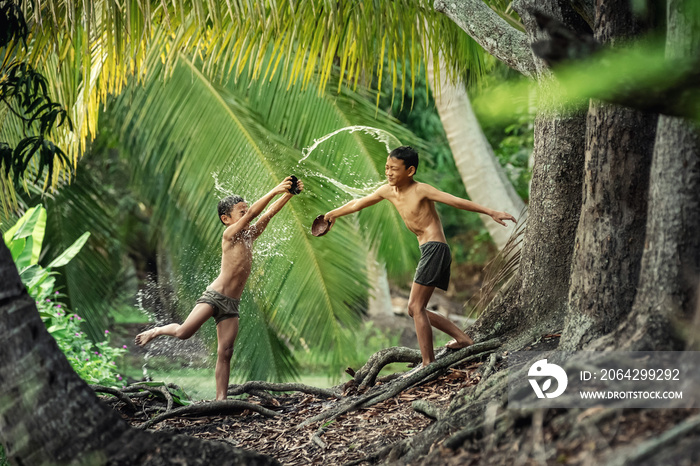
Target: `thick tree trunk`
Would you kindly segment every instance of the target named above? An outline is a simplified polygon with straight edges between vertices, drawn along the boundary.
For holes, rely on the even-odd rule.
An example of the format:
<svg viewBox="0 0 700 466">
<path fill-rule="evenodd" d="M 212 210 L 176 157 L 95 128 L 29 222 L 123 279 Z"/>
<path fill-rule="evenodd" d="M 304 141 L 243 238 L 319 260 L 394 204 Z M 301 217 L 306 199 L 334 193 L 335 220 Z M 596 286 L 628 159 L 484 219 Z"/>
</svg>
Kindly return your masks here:
<svg viewBox="0 0 700 466">
<path fill-rule="evenodd" d="M 596 342 L 597 346 L 604 347 L 614 344 L 633 350 L 683 349 L 687 343 L 697 343 L 697 329 L 689 325 L 698 309 L 698 286 L 700 282 L 700 192 L 700 132 L 696 124 L 676 117 L 660 116 L 658 124 L 651 173 L 646 238 L 641 267 L 641 274 L 637 295 L 629 318 L 609 337 Z M 698 18 L 684 13 L 691 0 L 669 0 L 669 7 L 666 57 L 670 60 L 695 56 L 700 52 L 700 22 Z"/>
<path fill-rule="evenodd" d="M 34 303 L 21 283 L 7 247 L 2 243 L 0 247 L 0 272 L 2 287 L 0 298 L 0 340 L 2 347 L 0 354 L 0 400 L 1 438 L 10 461 L 26 464 L 41 464 L 67 462 L 80 457 L 83 452 L 91 452 L 99 449 L 128 430 L 128 426 L 110 409 L 98 402 L 87 386 L 75 373 L 46 329 L 38 314 Z"/>
<path fill-rule="evenodd" d="M 541 115 L 535 129 L 536 156 L 531 189 L 531 200 L 535 195 L 542 201 L 530 203 L 530 216 L 523 246 L 520 270 L 523 279 L 520 297 L 520 307 L 525 310 L 522 320 L 528 325 L 542 321 L 544 317 L 551 319 L 552 328 L 560 328 L 563 324 L 569 285 L 569 274 L 574 245 L 574 237 L 579 216 L 583 175 L 585 120 L 583 114 L 559 115 L 553 117 Z"/>
<path fill-rule="evenodd" d="M 647 237 L 642 261 L 639 288 L 629 317 L 609 337 L 596 342 L 596 346 L 602 348 L 613 345 L 631 350 L 683 350 L 687 342 L 697 343 L 697 329 L 689 325 L 698 309 L 697 291 L 700 280 L 700 198 L 700 133 L 696 125 L 676 117 L 660 117 L 650 183 L 651 187 L 647 228 Z"/>
<path fill-rule="evenodd" d="M 539 73 L 540 94 L 543 98 L 538 104 L 540 111 L 535 124 L 535 136 L 534 159 L 528 224 L 524 239 L 520 269 L 522 280 L 518 306 L 522 311 L 519 317 L 520 325 L 538 332 L 560 328 L 564 321 L 570 281 L 570 267 L 574 244 L 574 239 L 582 201 L 583 164 L 584 158 L 586 121 L 583 112 L 567 113 L 558 111 L 556 102 L 547 101 L 547 89 L 557 85 L 540 59 L 534 59 Z M 582 34 L 590 31 L 586 22 L 575 13 L 568 1 L 537 2 L 529 0 L 521 0 L 514 4 L 526 27 L 530 44 L 545 37 L 543 31 L 539 30 L 532 15 L 533 8 L 561 22 L 570 29 Z"/>
<path fill-rule="evenodd" d="M 614 105 L 593 101 L 590 106 L 588 116 L 583 204 L 577 231 L 569 296 L 569 309 L 561 344 L 565 348 L 582 348 L 593 339 L 614 329 L 630 311 L 635 297 L 639 276 L 646 226 L 648 182 L 658 116 Z M 599 3 L 596 17 L 595 36 L 597 41 L 611 45 L 628 40 L 641 32 L 627 1 Z"/>
<path fill-rule="evenodd" d="M 510 25 L 504 20 L 482 0 L 435 0 L 434 9 L 445 14 L 480 45 L 487 52 L 512 68 L 529 77 L 535 77 L 536 72 L 534 59 L 526 35 Z"/>
<path fill-rule="evenodd" d="M 581 202 L 585 140 L 585 117 L 581 114 L 567 114 L 559 112 L 551 102 L 538 102 L 540 110 L 535 121 L 535 143 L 533 153 L 533 169 L 528 220 L 522 247 L 518 276 L 511 286 L 519 287 L 495 301 L 470 329 L 471 334 L 479 339 L 488 338 L 510 332 L 521 333 L 525 330 L 534 333 L 561 328 L 564 321 L 570 278 L 569 271 Z M 542 2 L 520 1 L 516 6 L 526 26 L 528 43 L 543 38 L 528 10 L 534 6 L 575 30 L 585 32 L 589 27 L 574 14 L 566 2 Z M 545 90 L 539 94 L 547 98 L 546 87 L 556 85 L 543 62 L 533 58 L 540 84 Z"/>
<path fill-rule="evenodd" d="M 98 400 L 92 390 L 75 373 L 42 322 L 33 301 L 22 284 L 9 251 L 4 242 L 0 241 L 0 441 L 11 464 L 50 465 L 71 463 L 96 465 L 105 464 L 166 464 L 166 459 L 175 458 L 186 464 L 273 464 L 274 460 L 254 453 L 244 452 L 219 444 L 179 436 L 137 431 L 131 428 L 112 410 Z"/>
<path fill-rule="evenodd" d="M 437 109 L 442 123 L 458 170 L 470 199 L 482 205 L 498 210 L 505 211 L 517 217 L 526 205 L 518 195 L 500 164 L 484 134 L 473 110 L 463 82 L 453 83 L 449 82 L 442 68 L 436 73 L 433 67 L 433 60 L 428 56 L 426 73 L 432 89 Z M 488 232 L 499 250 L 503 249 L 516 227 L 512 222 L 506 228 L 495 222 L 488 216 L 481 215 Z"/>
<path fill-rule="evenodd" d="M 529 330 L 539 332 L 561 328 L 564 321 L 569 283 L 569 271 L 579 210 L 581 203 L 582 170 L 584 150 L 584 117 L 579 115 L 539 115 L 535 122 L 535 134 L 534 161 L 528 222 L 523 241 L 518 277 L 511 286 L 516 286 L 518 290 L 509 290 L 506 297 L 496 300 L 469 330 L 479 338 L 487 338 L 513 331 Z"/>
</svg>

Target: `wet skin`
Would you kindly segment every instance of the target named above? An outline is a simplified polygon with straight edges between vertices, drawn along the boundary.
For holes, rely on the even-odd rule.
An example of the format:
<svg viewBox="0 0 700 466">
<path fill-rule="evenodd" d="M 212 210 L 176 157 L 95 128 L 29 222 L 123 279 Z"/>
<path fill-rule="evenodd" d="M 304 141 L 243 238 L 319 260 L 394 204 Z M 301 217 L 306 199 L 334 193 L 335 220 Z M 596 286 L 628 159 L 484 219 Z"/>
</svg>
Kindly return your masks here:
<svg viewBox="0 0 700 466">
<path fill-rule="evenodd" d="M 444 231 L 435 206 L 437 201 L 462 210 L 471 211 L 487 215 L 500 224 L 505 226 L 505 220 L 516 221 L 512 215 L 484 207 L 476 203 L 441 191 L 428 184 L 418 182 L 413 179 L 416 171 L 416 167 L 406 167 L 403 160 L 389 156 L 386 161 L 385 172 L 387 183 L 368 196 L 348 203 L 327 213 L 324 217 L 332 227 L 338 217 L 350 214 L 371 206 L 383 200 L 387 200 L 393 204 L 409 230 L 415 234 L 420 245 L 432 241 L 446 243 Z M 432 326 L 450 335 L 454 338 L 446 346 L 453 349 L 463 348 L 473 343 L 472 339 L 448 319 L 436 313 L 428 311 L 426 307 L 435 287 L 413 283 L 409 299 L 408 313 L 413 317 L 424 366 L 435 360 L 432 342 Z"/>
</svg>

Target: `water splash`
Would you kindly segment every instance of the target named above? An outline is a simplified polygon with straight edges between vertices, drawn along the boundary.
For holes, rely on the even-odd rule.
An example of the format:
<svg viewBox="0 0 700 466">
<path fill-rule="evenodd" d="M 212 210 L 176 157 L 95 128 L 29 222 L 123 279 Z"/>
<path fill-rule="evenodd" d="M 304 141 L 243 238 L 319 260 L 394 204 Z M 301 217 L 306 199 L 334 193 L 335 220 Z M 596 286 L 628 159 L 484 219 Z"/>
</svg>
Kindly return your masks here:
<svg viewBox="0 0 700 466">
<path fill-rule="evenodd" d="M 388 154 L 392 149 L 401 145 L 399 139 L 387 131 L 374 127 L 358 125 L 354 125 L 338 129 L 320 138 L 314 140 L 313 144 L 307 147 L 302 150 L 302 158 L 298 161 L 297 165 L 302 173 L 305 177 L 315 177 L 325 181 L 334 186 L 345 194 L 349 194 L 352 198 L 357 199 L 369 195 L 386 182 L 384 180 L 376 182 L 368 181 L 359 186 L 349 186 L 334 178 L 318 172 L 314 172 L 301 168 L 303 163 L 320 144 L 338 134 L 344 132 L 352 133 L 357 131 L 361 131 L 375 138 L 384 145 Z"/>
<path fill-rule="evenodd" d="M 230 190 L 224 187 L 221 183 L 219 179 L 219 176 L 217 172 L 212 172 L 211 175 L 214 181 L 214 188 L 216 192 L 218 192 L 221 197 L 225 197 L 229 195 L 230 195 Z"/>
<path fill-rule="evenodd" d="M 299 164 L 306 160 L 318 145 L 339 133 L 346 131 L 350 133 L 358 131 L 362 131 L 372 136 L 376 139 L 384 144 L 388 154 L 394 148 L 400 146 L 401 142 L 392 134 L 387 131 L 369 126 L 357 125 L 341 128 L 318 139 L 315 139 L 312 145 L 302 150 L 302 157 L 299 161 Z"/>
<path fill-rule="evenodd" d="M 208 364 L 211 352 L 211 330 L 198 332 L 197 338 L 182 341 L 177 339 L 166 337 L 161 337 L 154 339 L 144 348 L 145 352 L 142 368 L 143 377 L 148 379 L 150 370 L 159 370 L 164 360 L 169 362 L 177 361 L 185 365 L 193 365 L 202 366 Z M 149 321 L 157 326 L 161 326 L 176 321 L 180 322 L 185 319 L 178 318 L 175 308 L 179 306 L 180 299 L 175 292 L 174 282 L 183 282 L 183 277 L 175 277 L 167 283 L 159 283 L 155 276 L 149 275 L 143 283 L 136 296 L 136 308 L 147 317 Z"/>
<path fill-rule="evenodd" d="M 377 190 L 381 185 L 386 184 L 384 180 L 377 182 L 368 182 L 358 187 L 348 186 L 335 179 L 320 173 L 314 172 L 307 172 L 305 175 L 320 178 L 340 189 L 344 193 L 351 195 L 355 200 L 366 196 Z"/>
</svg>

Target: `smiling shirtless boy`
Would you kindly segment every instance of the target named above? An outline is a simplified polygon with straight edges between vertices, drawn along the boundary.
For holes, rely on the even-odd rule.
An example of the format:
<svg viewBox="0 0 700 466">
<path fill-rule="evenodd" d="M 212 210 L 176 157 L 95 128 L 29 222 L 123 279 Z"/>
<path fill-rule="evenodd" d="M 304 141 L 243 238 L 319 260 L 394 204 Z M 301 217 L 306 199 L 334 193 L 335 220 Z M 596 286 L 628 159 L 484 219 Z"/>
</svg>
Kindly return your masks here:
<svg viewBox="0 0 700 466">
<path fill-rule="evenodd" d="M 239 326 L 239 314 L 238 309 L 241 295 L 251 271 L 253 242 L 262 234 L 269 222 L 293 196 L 289 191 L 292 186 L 292 178 L 288 177 L 249 208 L 247 204 L 240 196 L 229 196 L 221 200 L 218 205 L 218 216 L 225 227 L 221 243 L 222 249 L 221 272 L 196 302 L 195 306 L 183 324 L 172 323 L 145 331 L 135 337 L 135 343 L 142 347 L 158 336 L 169 336 L 187 340 L 211 317 L 215 319 L 217 334 L 217 359 L 215 371 L 216 389 L 216 400 L 226 400 L 233 349 Z M 274 197 L 282 194 L 259 219 L 254 225 L 249 223 L 257 217 Z M 297 180 L 297 193 L 303 191 L 303 181 Z"/>
<path fill-rule="evenodd" d="M 442 225 L 436 210 L 435 202 L 440 202 L 459 209 L 471 211 L 488 215 L 501 225 L 506 225 L 504 220 L 516 221 L 513 216 L 505 212 L 495 211 L 468 200 L 463 199 L 441 191 L 428 184 L 418 182 L 413 179 L 418 165 L 418 153 L 406 145 L 393 150 L 387 158 L 385 173 L 388 183 L 383 185 L 372 194 L 363 198 L 354 200 L 324 215 L 325 220 L 330 222 L 331 228 L 338 217 L 354 213 L 385 200 L 390 201 L 396 208 L 409 230 L 416 234 L 420 246 L 421 256 L 411 289 L 408 306 L 408 314 L 413 317 L 422 358 L 422 365 L 425 366 L 434 361 L 434 355 L 431 326 L 448 334 L 454 339 L 446 345 L 450 348 L 457 349 L 473 344 L 473 340 L 448 319 L 437 313 L 427 310 L 426 306 L 436 287 L 446 290 L 449 282 L 451 258 L 450 249 L 447 244 Z"/>
</svg>

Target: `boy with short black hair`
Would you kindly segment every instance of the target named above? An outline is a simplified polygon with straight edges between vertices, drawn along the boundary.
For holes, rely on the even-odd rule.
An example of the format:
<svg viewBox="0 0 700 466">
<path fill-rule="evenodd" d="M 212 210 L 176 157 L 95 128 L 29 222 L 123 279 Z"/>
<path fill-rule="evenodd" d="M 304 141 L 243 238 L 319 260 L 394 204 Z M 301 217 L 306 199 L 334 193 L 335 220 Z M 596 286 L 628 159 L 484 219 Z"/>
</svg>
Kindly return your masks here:
<svg viewBox="0 0 700 466">
<path fill-rule="evenodd" d="M 442 225 L 435 207 L 435 202 L 439 202 L 461 209 L 489 215 L 497 222 L 505 226 L 504 220 L 516 221 L 512 215 L 486 208 L 474 202 L 457 197 L 439 190 L 427 184 L 418 182 L 413 179 L 417 169 L 419 160 L 417 152 L 409 146 L 402 146 L 393 150 L 387 158 L 385 169 L 388 184 L 383 185 L 370 195 L 350 202 L 324 215 L 325 220 L 331 222 L 331 228 L 338 217 L 356 212 L 384 200 L 389 200 L 396 208 L 409 230 L 417 236 L 421 251 L 421 258 L 417 268 L 410 294 L 408 306 L 409 315 L 413 317 L 422 358 L 422 365 L 426 366 L 435 359 L 432 340 L 432 326 L 452 336 L 454 340 L 447 344 L 448 348 L 457 349 L 473 344 L 473 340 L 448 319 L 439 314 L 427 310 L 426 306 L 436 287 L 446 290 L 449 282 L 451 258 L 450 250 L 447 244 Z"/>
<path fill-rule="evenodd" d="M 211 316 L 215 320 L 217 332 L 217 359 L 215 372 L 217 400 L 226 400 L 234 343 L 238 332 L 239 322 L 238 307 L 243 290 L 251 271 L 253 242 L 262 234 L 272 217 L 277 214 L 291 198 L 292 177 L 288 177 L 249 208 L 247 204 L 240 196 L 229 196 L 221 200 L 217 207 L 220 220 L 226 226 L 222 238 L 222 257 L 220 274 L 207 288 L 183 324 L 172 323 L 145 331 L 135 337 L 135 344 L 143 346 L 158 336 L 170 336 L 188 340 Z M 282 194 L 259 219 L 254 225 L 249 223 L 258 216 L 273 198 Z M 303 181 L 297 180 L 297 192 L 303 191 Z"/>
</svg>

